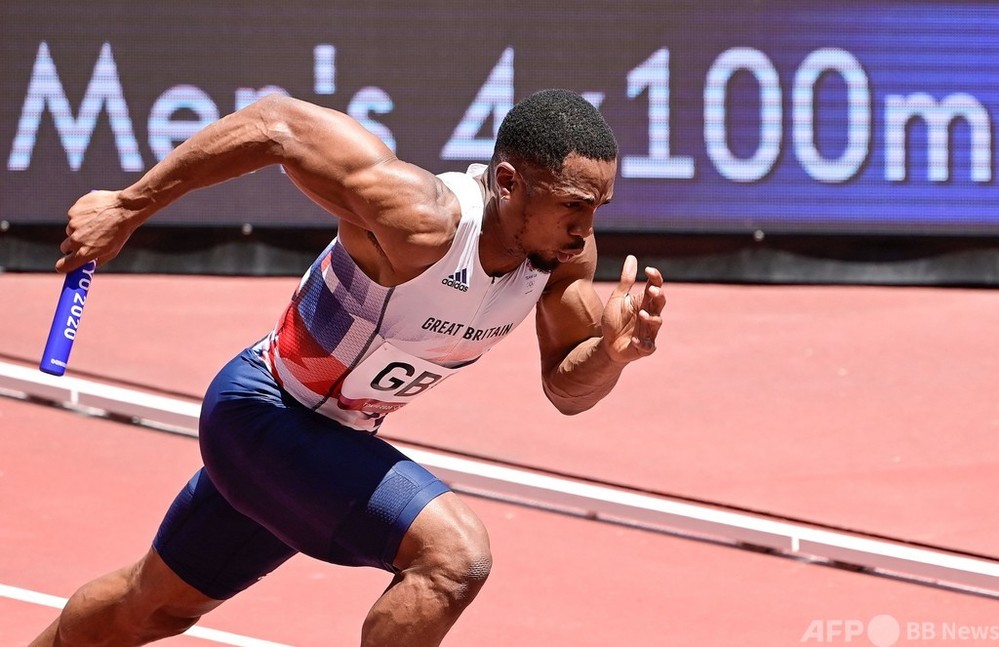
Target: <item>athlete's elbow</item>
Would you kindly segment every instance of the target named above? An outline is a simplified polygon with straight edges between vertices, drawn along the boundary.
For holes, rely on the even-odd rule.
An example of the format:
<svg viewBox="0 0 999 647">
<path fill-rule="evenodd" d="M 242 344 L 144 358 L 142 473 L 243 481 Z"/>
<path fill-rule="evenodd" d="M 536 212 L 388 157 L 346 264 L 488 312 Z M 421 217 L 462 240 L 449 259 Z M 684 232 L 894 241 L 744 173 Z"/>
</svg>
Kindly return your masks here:
<svg viewBox="0 0 999 647">
<path fill-rule="evenodd" d="M 256 132 L 255 140 L 261 144 L 274 161 L 279 163 L 292 162 L 308 145 L 307 139 L 314 128 L 314 117 L 309 105 L 302 101 L 279 93 L 273 93 L 264 96 L 244 109 L 246 118 Z"/>
<path fill-rule="evenodd" d="M 258 129 L 262 136 L 276 149 L 282 148 L 293 133 L 292 124 L 293 120 L 292 114 L 294 100 L 284 95 L 275 93 L 267 95 L 258 100 L 247 109 L 253 112 L 251 117 L 256 122 Z"/>
<path fill-rule="evenodd" d="M 592 404 L 581 405 L 573 400 L 569 402 L 564 402 L 555 404 L 557 410 L 562 414 L 566 416 L 573 416 L 584 412 L 592 408 Z"/>
<path fill-rule="evenodd" d="M 568 416 L 572 416 L 586 411 L 592 407 L 595 403 L 583 397 L 562 393 L 553 388 L 549 385 L 545 383 L 544 388 L 545 394 L 550 403 L 562 414 Z"/>
</svg>

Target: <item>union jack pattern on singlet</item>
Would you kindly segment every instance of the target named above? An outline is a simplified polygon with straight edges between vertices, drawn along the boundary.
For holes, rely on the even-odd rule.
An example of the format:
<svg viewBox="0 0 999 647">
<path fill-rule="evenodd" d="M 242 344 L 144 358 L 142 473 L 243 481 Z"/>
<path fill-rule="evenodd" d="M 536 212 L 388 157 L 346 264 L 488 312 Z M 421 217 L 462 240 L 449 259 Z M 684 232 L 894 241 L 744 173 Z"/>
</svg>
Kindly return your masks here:
<svg viewBox="0 0 999 647">
<path fill-rule="evenodd" d="M 331 244 L 310 270 L 276 331 L 279 347 L 280 374 L 286 379 L 291 377 L 312 394 L 327 399 L 338 382 L 349 369 L 367 350 L 374 338 L 392 288 L 383 287 L 364 277 L 341 245 Z M 318 401 L 305 404 L 316 406 Z"/>
</svg>

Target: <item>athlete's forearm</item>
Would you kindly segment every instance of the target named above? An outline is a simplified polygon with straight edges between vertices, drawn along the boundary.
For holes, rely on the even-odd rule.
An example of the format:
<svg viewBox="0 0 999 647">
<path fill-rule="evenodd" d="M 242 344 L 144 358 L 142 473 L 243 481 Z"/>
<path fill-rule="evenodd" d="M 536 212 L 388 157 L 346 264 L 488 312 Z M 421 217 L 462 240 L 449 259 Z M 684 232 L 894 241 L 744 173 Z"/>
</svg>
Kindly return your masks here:
<svg viewBox="0 0 999 647">
<path fill-rule="evenodd" d="M 585 411 L 589 409 L 612 391 L 627 363 L 612 359 L 602 344 L 602 338 L 594 337 L 581 342 L 556 367 L 543 377 L 543 385 L 546 395 L 561 413 L 571 415 Z"/>
<path fill-rule="evenodd" d="M 135 219 L 141 222 L 187 193 L 235 178 L 279 161 L 280 143 L 275 135 L 274 124 L 279 122 L 280 100 L 266 97 L 253 105 L 221 118 L 189 138 L 153 167 L 138 181 L 121 192 L 122 205 L 132 211 Z"/>
</svg>

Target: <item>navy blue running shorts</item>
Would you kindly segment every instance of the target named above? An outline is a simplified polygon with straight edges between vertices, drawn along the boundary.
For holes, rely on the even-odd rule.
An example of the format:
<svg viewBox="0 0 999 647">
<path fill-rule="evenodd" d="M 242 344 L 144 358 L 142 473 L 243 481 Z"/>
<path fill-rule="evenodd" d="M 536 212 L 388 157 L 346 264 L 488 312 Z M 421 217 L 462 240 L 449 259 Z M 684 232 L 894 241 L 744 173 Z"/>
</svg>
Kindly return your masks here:
<svg viewBox="0 0 999 647">
<path fill-rule="evenodd" d="M 347 428 L 302 406 L 276 384 L 259 354 L 249 348 L 227 364 L 211 383 L 203 403 L 199 433 L 204 466 L 179 493 L 164 518 L 152 545 L 168 566 L 187 583 L 209 597 L 222 601 L 245 589 L 299 551 L 329 563 L 351 566 L 371 566 L 394 572 L 393 562 L 402 538 L 422 508 L 449 488 L 430 473 L 374 434 Z"/>
</svg>

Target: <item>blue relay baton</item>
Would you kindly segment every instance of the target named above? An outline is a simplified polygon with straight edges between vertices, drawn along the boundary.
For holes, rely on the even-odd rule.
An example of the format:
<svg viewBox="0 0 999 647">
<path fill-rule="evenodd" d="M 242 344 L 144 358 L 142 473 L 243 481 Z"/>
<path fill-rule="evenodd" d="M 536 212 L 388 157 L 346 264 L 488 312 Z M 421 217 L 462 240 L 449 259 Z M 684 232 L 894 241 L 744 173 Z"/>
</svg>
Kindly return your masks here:
<svg viewBox="0 0 999 647">
<path fill-rule="evenodd" d="M 72 347 L 78 331 L 87 295 L 90 288 L 97 265 L 96 261 L 91 261 L 85 265 L 70 272 L 66 276 L 53 319 L 39 368 L 42 372 L 61 377 L 65 372 Z"/>
</svg>

